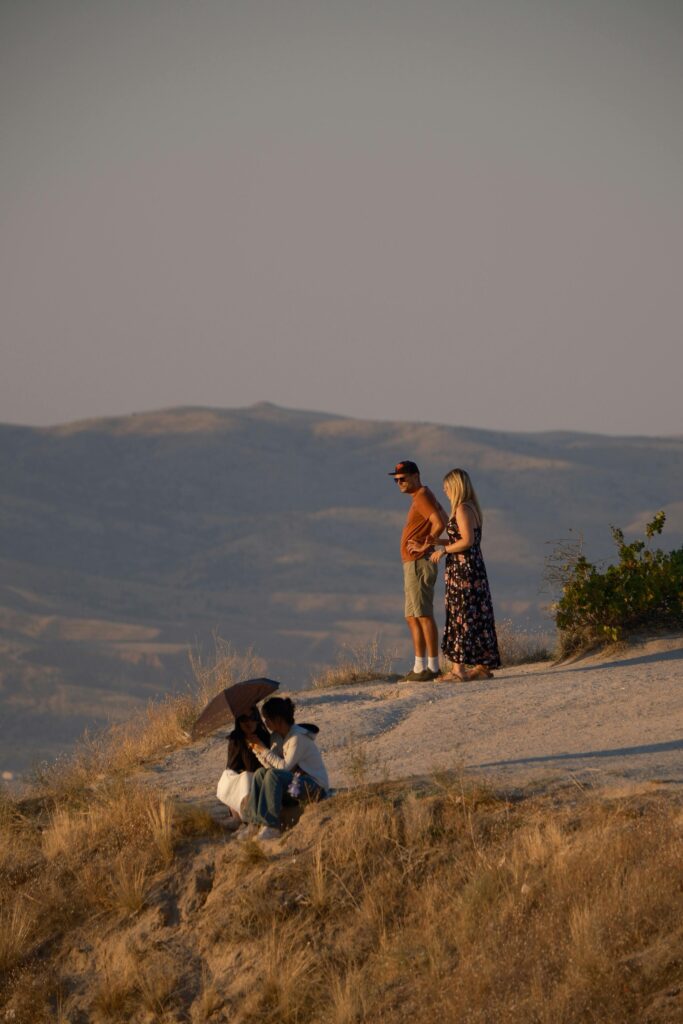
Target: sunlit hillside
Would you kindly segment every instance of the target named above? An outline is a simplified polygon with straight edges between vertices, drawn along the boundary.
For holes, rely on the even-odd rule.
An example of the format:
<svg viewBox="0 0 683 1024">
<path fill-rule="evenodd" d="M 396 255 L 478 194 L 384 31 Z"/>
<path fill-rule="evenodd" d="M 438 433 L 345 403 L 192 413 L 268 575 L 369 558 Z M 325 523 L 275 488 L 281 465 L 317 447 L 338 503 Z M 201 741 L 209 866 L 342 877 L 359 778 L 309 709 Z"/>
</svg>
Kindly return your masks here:
<svg viewBox="0 0 683 1024">
<path fill-rule="evenodd" d="M 667 509 L 667 546 L 683 542 L 683 438 L 617 438 L 571 433 L 509 434 L 422 423 L 361 421 L 264 405 L 239 410 L 184 408 L 42 429 L 0 426 L 0 744 L 4 768 L 15 770 L 56 751 L 89 724 L 126 715 L 133 704 L 171 686 L 182 687 L 187 674 L 187 647 L 206 643 L 214 630 L 241 650 L 253 646 L 274 676 L 294 687 L 307 684 L 312 671 L 334 660 L 337 647 L 379 634 L 384 644 L 404 655 L 408 646 L 403 625 L 398 539 L 407 506 L 386 474 L 400 458 L 414 458 L 421 466 L 424 480 L 439 492 L 442 475 L 457 464 L 472 472 L 486 511 L 484 547 L 498 616 L 537 626 L 550 595 L 542 590 L 544 560 L 553 539 L 581 532 L 595 557 L 610 555 L 609 522 L 636 529 L 654 508 Z"/>
<path fill-rule="evenodd" d="M 461 1024 L 674 1024 L 683 1020 L 682 875 L 683 797 L 679 738 L 680 696 L 673 682 L 683 651 L 680 637 L 630 647 L 617 658 L 591 657 L 573 665 L 521 665 L 486 680 L 454 685 L 370 683 L 298 694 L 297 707 L 320 726 L 319 741 L 335 790 L 330 799 L 303 807 L 300 821 L 270 842 L 239 834 L 214 792 L 225 761 L 225 728 L 191 743 L 187 731 L 206 701 L 248 667 L 228 657 L 211 666 L 192 693 L 151 707 L 48 769 L 17 799 L 0 789 L 0 1020 L 22 1024 L 416 1024 L 434 1019 Z M 498 763 L 475 763 L 496 750 Z"/>
</svg>

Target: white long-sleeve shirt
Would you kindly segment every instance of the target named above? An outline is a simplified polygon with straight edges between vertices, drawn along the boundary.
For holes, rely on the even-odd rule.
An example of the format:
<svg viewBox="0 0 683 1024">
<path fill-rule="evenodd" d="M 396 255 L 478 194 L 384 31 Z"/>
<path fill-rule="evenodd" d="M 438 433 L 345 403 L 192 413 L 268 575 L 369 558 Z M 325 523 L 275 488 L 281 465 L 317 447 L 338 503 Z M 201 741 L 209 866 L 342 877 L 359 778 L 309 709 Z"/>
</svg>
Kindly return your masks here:
<svg viewBox="0 0 683 1024">
<path fill-rule="evenodd" d="M 303 727 L 295 724 L 284 738 L 281 748 L 277 740 L 268 752 L 257 748 L 256 755 L 263 766 L 292 771 L 297 768 L 308 775 L 323 789 L 327 790 L 329 786 L 328 774 L 313 734 Z"/>
</svg>

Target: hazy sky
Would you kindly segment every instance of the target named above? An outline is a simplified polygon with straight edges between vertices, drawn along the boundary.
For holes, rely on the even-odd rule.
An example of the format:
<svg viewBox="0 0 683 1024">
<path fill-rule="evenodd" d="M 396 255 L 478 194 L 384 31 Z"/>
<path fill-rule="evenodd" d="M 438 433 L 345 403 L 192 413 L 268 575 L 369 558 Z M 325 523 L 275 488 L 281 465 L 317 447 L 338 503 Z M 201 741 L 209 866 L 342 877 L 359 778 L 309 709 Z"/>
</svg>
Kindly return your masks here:
<svg viewBox="0 0 683 1024">
<path fill-rule="evenodd" d="M 0 421 L 39 424 L 181 404 L 240 406 L 262 401 L 374 418 L 411 419 L 519 430 L 566 428 L 622 433 L 683 433 L 683 4 L 678 0 L 376 0 L 272 0 L 0 0 Z"/>
</svg>

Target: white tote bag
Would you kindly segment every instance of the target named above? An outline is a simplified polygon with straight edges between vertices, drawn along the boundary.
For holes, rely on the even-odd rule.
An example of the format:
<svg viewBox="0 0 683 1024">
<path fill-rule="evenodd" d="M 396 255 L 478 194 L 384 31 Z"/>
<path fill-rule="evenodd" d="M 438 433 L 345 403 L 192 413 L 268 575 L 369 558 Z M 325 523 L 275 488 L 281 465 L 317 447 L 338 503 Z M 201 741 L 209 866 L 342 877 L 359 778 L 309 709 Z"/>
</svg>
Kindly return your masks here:
<svg viewBox="0 0 683 1024">
<path fill-rule="evenodd" d="M 243 798 L 250 795 L 254 773 L 246 771 L 239 773 L 227 768 L 222 774 L 219 780 L 216 793 L 217 798 L 223 803 L 229 807 L 233 814 L 239 816 Z"/>
</svg>

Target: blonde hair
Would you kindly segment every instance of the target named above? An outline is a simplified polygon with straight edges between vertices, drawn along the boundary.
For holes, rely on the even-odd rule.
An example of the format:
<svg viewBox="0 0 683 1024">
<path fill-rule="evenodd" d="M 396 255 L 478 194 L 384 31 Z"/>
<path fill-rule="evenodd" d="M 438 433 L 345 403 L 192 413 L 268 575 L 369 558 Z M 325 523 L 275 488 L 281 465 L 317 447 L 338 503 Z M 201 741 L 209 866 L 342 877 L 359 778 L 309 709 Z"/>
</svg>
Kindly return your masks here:
<svg viewBox="0 0 683 1024">
<path fill-rule="evenodd" d="M 444 488 L 451 502 L 450 516 L 454 517 L 457 509 L 461 504 L 468 503 L 473 506 L 477 513 L 480 527 L 483 522 L 483 514 L 475 491 L 468 473 L 464 470 L 456 468 L 445 475 L 443 482 Z"/>
</svg>

